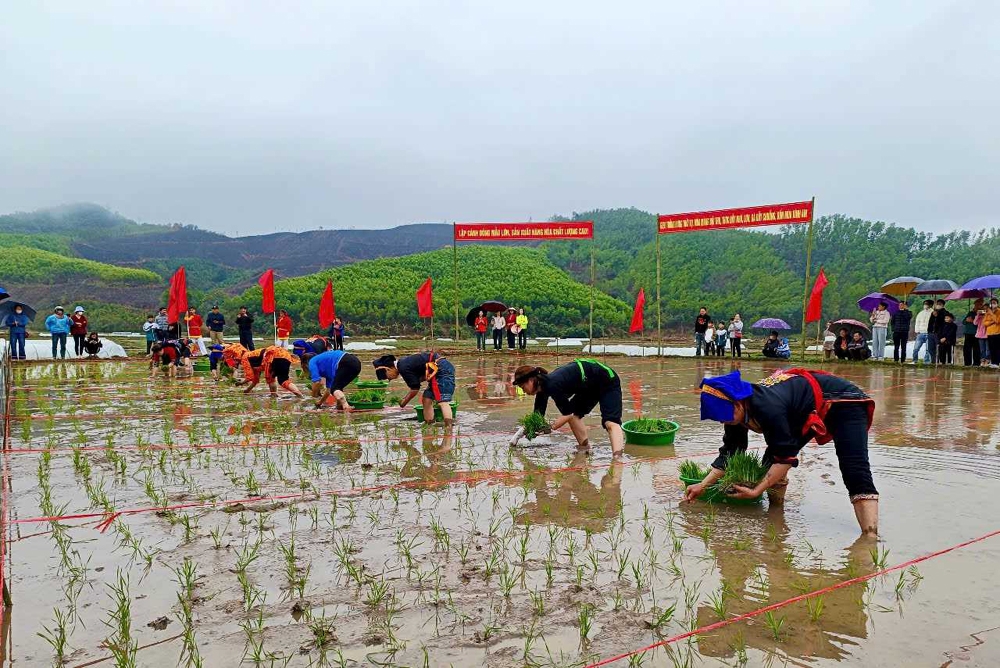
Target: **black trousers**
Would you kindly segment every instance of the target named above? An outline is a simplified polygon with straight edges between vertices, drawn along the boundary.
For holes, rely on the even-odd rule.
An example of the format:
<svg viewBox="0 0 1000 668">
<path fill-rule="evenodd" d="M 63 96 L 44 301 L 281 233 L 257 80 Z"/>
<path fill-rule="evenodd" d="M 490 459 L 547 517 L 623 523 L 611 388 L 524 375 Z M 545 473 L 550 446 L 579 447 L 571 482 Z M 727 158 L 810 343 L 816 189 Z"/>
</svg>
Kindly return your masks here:
<svg viewBox="0 0 1000 668">
<path fill-rule="evenodd" d="M 518 333 L 518 347 L 522 350 L 526 349 L 527 341 L 527 334 L 526 330 L 522 330 L 522 331 Z"/>
<path fill-rule="evenodd" d="M 953 360 L 952 355 L 953 346 L 949 343 L 938 343 L 938 350 L 936 359 L 936 363 L 941 364 L 951 364 Z"/>
<path fill-rule="evenodd" d="M 503 340 L 504 329 L 493 329 L 493 341 L 495 350 L 502 350 Z"/>
<path fill-rule="evenodd" d="M 86 339 L 87 334 L 73 334 L 74 346 L 74 351 L 77 356 L 83 355 L 84 350 L 84 342 Z"/>
<path fill-rule="evenodd" d="M 906 360 L 907 352 L 908 333 L 893 333 L 893 360 L 897 362 Z"/>
<path fill-rule="evenodd" d="M 253 336 L 252 331 L 246 330 L 239 330 L 239 336 L 240 342 L 246 349 L 251 351 L 255 349 L 254 347 Z"/>
<path fill-rule="evenodd" d="M 964 339 L 963 348 L 963 361 L 965 366 L 978 366 L 981 361 L 981 357 L 979 343 L 974 334 L 966 334 Z"/>
<path fill-rule="evenodd" d="M 508 329 L 507 332 L 507 338 L 508 348 L 512 350 L 515 348 L 516 340 L 516 335 L 512 331 Z"/>
<path fill-rule="evenodd" d="M 991 364 L 1000 364 L 1000 335 L 988 335 L 987 340 Z"/>
<path fill-rule="evenodd" d="M 742 352 L 741 347 L 742 339 L 738 337 L 730 339 L 731 343 L 732 357 L 742 357 Z"/>
<path fill-rule="evenodd" d="M 831 433 L 844 483 L 851 497 L 861 494 L 879 494 L 874 484 L 868 454 L 868 412 L 865 403 L 846 402 L 833 404 L 824 421 Z"/>
</svg>

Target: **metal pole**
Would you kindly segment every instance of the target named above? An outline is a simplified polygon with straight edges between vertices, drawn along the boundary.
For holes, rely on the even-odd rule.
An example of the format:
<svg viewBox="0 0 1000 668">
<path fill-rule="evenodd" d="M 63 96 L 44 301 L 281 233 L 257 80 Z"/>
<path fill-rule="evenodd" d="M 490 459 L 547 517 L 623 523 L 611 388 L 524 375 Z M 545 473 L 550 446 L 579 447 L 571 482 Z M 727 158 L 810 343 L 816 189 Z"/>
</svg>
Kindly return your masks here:
<svg viewBox="0 0 1000 668">
<path fill-rule="evenodd" d="M 802 305 L 803 310 L 802 319 L 802 326 L 801 330 L 802 334 L 801 357 L 803 361 L 805 360 L 806 348 L 806 314 L 807 304 L 810 292 L 811 257 L 813 242 L 813 223 L 815 215 L 815 196 L 811 201 L 810 218 L 808 223 L 804 288 L 804 295 Z"/>
<path fill-rule="evenodd" d="M 659 223 L 657 223 L 656 242 L 656 290 L 657 312 L 657 356 L 662 356 L 662 340 L 661 317 L 661 263 Z"/>
<path fill-rule="evenodd" d="M 457 248 L 456 229 L 456 224 L 453 222 L 453 284 L 454 296 L 455 318 L 455 331 L 454 336 L 456 343 L 459 339 L 459 287 L 459 274 Z"/>
</svg>

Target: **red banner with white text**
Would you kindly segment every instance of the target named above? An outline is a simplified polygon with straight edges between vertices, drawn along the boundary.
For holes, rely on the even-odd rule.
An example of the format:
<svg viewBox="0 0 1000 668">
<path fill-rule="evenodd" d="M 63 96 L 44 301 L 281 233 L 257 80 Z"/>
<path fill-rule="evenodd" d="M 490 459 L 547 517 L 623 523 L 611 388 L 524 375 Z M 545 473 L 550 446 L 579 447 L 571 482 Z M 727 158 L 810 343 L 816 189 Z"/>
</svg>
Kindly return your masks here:
<svg viewBox="0 0 1000 668">
<path fill-rule="evenodd" d="M 813 201 L 798 202 L 721 210 L 663 215 L 658 216 L 658 230 L 660 234 L 774 225 L 807 223 L 811 220 L 813 213 Z"/>
<path fill-rule="evenodd" d="M 471 241 L 478 242 L 532 240 L 564 240 L 589 239 L 593 238 L 593 221 L 571 221 L 565 222 L 516 223 L 457 223 L 454 227 L 454 237 L 456 241 Z"/>
</svg>

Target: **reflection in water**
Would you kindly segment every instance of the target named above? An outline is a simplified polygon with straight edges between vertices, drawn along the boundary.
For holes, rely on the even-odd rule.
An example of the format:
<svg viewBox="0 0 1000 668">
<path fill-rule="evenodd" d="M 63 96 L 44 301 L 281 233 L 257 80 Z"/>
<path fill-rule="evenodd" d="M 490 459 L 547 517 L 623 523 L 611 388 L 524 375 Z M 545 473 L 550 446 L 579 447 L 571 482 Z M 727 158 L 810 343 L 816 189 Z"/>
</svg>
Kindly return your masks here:
<svg viewBox="0 0 1000 668">
<path fill-rule="evenodd" d="M 601 478 L 599 487 L 590 480 L 590 470 L 566 471 L 555 471 L 537 465 L 519 452 L 517 456 L 526 471 L 533 473 L 524 480 L 525 488 L 529 483 L 535 492 L 535 500 L 525 502 L 518 517 L 518 523 L 524 525 L 555 525 L 598 533 L 609 529 L 615 522 L 621 509 L 621 487 L 624 464 L 615 461 Z M 586 467 L 589 463 L 588 454 L 577 452 L 568 467 Z"/>
<path fill-rule="evenodd" d="M 871 572 L 873 567 L 869 551 L 876 543 L 870 538 L 860 538 L 847 549 L 844 563 L 834 566 L 824 566 L 821 555 L 806 542 L 799 546 L 791 545 L 783 506 L 770 506 L 766 513 L 742 512 L 736 508 L 728 508 L 725 525 L 704 505 L 680 504 L 681 526 L 689 535 L 705 541 L 717 561 L 726 601 L 725 617 L 735 616 Z M 734 658 L 740 644 L 769 653 L 777 648 L 790 658 L 812 658 L 847 659 L 854 642 L 867 637 L 867 614 L 861 600 L 866 585 L 862 583 L 823 594 L 821 611 L 815 622 L 805 601 L 772 612 L 775 619 L 784 618 L 780 646 L 762 616 L 747 624 L 734 624 L 698 637 L 698 649 L 704 655 L 726 659 Z M 697 610 L 697 626 L 709 625 L 721 619 L 708 594 L 703 592 L 703 602 Z M 718 597 L 720 592 L 710 592 Z"/>
<path fill-rule="evenodd" d="M 487 358 L 480 358 L 477 362 L 473 384 L 466 385 L 466 391 L 470 399 L 482 405 L 488 405 L 501 404 L 516 396 L 516 391 L 511 381 L 515 367 L 513 363 L 505 363 L 501 360 L 494 360 L 492 373 L 487 372 Z"/>
</svg>

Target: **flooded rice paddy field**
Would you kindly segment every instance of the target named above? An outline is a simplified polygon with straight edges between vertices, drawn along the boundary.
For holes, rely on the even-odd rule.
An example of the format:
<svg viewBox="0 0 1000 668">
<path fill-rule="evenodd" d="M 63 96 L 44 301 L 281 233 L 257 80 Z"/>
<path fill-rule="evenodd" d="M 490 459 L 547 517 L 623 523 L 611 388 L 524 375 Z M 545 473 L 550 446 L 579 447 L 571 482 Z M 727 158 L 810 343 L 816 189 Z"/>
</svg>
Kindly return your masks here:
<svg viewBox="0 0 1000 668">
<path fill-rule="evenodd" d="M 878 403 L 870 454 L 882 500 L 880 541 L 861 541 L 831 445 L 806 447 L 783 507 L 682 504 L 676 465 L 687 456 L 708 464 L 721 439 L 720 425 L 699 422 L 696 387 L 703 374 L 729 372 L 731 360 L 607 358 L 622 376 L 626 414 L 673 418 L 683 425 L 674 447 L 629 448 L 624 462 L 614 463 L 596 417 L 588 419 L 597 448 L 592 456 L 577 455 L 570 434 L 555 434 L 514 450 L 506 445 L 517 418 L 531 410 L 531 399 L 515 395 L 508 380 L 516 362 L 505 356 L 457 357 L 460 408 L 454 433 L 417 424 L 410 408 L 344 415 L 287 398 L 272 400 L 261 387 L 251 396 L 206 377 L 152 380 L 141 362 L 37 364 L 15 367 L 8 463 L 11 478 L 8 575 L 14 600 L 5 628 L 5 666 L 53 666 L 61 649 L 66 665 L 178 665 L 581 666 L 846 580 L 997 530 L 1000 375 L 976 370 L 836 366 L 831 369 L 866 388 Z M 999 536 L 879 578 L 840 589 L 619 661 L 613 665 L 1000 665 Z M 744 376 L 757 381 L 776 367 L 743 361 Z"/>
</svg>

